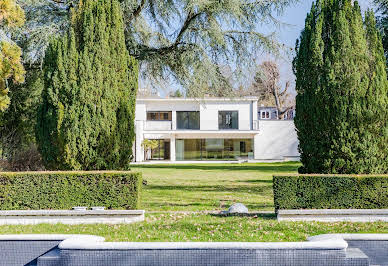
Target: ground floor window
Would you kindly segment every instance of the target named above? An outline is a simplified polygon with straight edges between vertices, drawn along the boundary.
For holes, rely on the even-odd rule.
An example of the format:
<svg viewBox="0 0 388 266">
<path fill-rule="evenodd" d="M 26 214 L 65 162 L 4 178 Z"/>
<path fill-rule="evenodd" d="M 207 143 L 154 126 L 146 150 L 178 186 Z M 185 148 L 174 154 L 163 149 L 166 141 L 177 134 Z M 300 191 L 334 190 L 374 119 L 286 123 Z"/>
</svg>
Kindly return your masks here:
<svg viewBox="0 0 388 266">
<path fill-rule="evenodd" d="M 149 150 L 146 149 L 145 152 L 145 156 L 146 160 L 169 160 L 170 158 L 170 140 L 158 139 L 159 140 L 154 140 L 156 141 L 158 145 L 154 148 Z"/>
<path fill-rule="evenodd" d="M 253 158 L 253 139 L 176 139 L 176 160 L 235 160 L 241 158 Z"/>
</svg>

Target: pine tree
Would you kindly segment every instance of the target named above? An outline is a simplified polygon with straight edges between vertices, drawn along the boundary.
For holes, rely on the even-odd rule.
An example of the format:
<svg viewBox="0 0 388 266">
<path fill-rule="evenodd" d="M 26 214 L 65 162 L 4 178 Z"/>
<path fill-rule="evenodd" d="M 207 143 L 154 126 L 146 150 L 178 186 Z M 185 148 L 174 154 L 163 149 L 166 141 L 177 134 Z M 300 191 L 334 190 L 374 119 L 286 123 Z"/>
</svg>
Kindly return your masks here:
<svg viewBox="0 0 388 266">
<path fill-rule="evenodd" d="M 76 170 L 113 169 L 124 169 L 128 168 L 132 153 L 132 143 L 134 135 L 134 111 L 136 98 L 138 69 L 136 60 L 130 56 L 125 46 L 123 22 L 120 6 L 116 0 L 84 0 L 72 14 L 72 24 L 68 33 L 62 38 L 51 41 L 44 62 L 44 73 L 45 87 L 43 93 L 43 103 L 38 114 L 37 138 L 44 161 L 48 169 L 72 169 Z"/>
<path fill-rule="evenodd" d="M 297 102 L 295 123 L 300 143 L 301 161 L 303 165 L 299 170 L 303 173 L 382 173 L 388 172 L 387 162 L 388 118 L 386 113 L 388 100 L 388 86 L 384 63 L 384 55 L 380 37 L 377 31 L 372 13 L 368 11 L 364 25 L 360 7 L 356 1 L 346 0 L 318 0 L 312 7 L 307 17 L 305 27 L 297 44 L 297 53 L 294 63 L 294 71 L 296 75 Z"/>
</svg>

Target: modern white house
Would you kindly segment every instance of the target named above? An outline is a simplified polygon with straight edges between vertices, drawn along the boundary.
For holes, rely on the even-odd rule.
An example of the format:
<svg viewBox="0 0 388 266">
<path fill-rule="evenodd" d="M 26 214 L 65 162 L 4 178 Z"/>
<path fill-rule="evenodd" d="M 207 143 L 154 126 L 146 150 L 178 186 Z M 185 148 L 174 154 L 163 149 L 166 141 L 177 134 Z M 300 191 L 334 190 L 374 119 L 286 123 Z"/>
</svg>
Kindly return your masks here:
<svg viewBox="0 0 388 266">
<path fill-rule="evenodd" d="M 148 99 L 137 99 L 135 123 L 136 131 L 136 137 L 134 145 L 134 161 L 139 162 L 150 160 L 185 161 L 196 161 L 211 160 L 215 161 L 242 160 L 293 160 L 298 159 L 299 155 L 297 148 L 298 144 L 294 125 L 292 120 L 261 120 L 257 98 L 211 98 L 199 99 L 177 98 L 153 98 Z M 143 145 L 145 140 L 153 140 L 157 142 L 157 147 L 151 150 Z"/>
</svg>

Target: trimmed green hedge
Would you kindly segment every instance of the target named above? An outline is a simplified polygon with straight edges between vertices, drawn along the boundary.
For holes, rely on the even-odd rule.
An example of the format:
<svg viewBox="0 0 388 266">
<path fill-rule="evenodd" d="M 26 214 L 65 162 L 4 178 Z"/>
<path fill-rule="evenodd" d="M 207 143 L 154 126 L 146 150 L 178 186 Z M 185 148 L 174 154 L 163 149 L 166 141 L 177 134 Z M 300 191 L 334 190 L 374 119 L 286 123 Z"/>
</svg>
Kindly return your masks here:
<svg viewBox="0 0 388 266">
<path fill-rule="evenodd" d="M 273 183 L 275 209 L 368 209 L 377 209 L 388 208 L 388 175 L 292 175 L 288 176 L 274 176 Z"/>
<path fill-rule="evenodd" d="M 138 209 L 142 184 L 142 174 L 134 172 L 35 172 L 13 173 L 0 173 L 0 210 L 7 210 L 50 209 L 70 209 L 74 206 L 104 206 L 108 209 Z"/>
</svg>

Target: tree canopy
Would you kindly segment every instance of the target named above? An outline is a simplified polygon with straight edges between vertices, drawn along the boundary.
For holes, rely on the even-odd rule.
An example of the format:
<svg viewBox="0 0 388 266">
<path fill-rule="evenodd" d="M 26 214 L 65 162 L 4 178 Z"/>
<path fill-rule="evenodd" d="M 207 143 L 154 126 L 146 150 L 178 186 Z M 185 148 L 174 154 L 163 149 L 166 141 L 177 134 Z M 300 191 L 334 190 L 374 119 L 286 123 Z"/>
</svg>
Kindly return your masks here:
<svg viewBox="0 0 388 266">
<path fill-rule="evenodd" d="M 297 53 L 294 63 L 297 90 L 295 123 L 300 143 L 301 161 L 304 165 L 299 169 L 303 173 L 339 173 L 350 174 L 373 173 L 386 173 L 388 169 L 388 88 L 385 60 L 382 45 L 381 37 L 376 27 L 376 22 L 372 11 L 367 11 L 364 21 L 357 1 L 347 0 L 317 0 L 312 6 L 311 11 L 307 16 L 304 29 L 297 44 Z"/>
<path fill-rule="evenodd" d="M 231 84 L 226 83 L 218 66 L 227 64 L 237 66 L 236 75 L 241 74 L 245 67 L 253 66 L 253 60 L 258 50 L 263 49 L 274 51 L 280 48 L 271 34 L 266 35 L 257 30 L 259 25 L 274 24 L 279 24 L 274 15 L 282 12 L 283 8 L 298 0 L 270 0 L 266 1 L 256 0 L 206 0 L 122 0 L 121 5 L 124 15 L 125 37 L 126 45 L 129 53 L 139 61 L 142 77 L 151 79 L 153 84 L 159 85 L 161 81 L 170 80 L 179 84 L 186 89 L 190 89 L 190 93 L 200 95 L 203 89 L 209 87 L 226 87 Z M 69 25 L 69 10 L 78 4 L 78 0 L 22 0 L 26 13 L 27 20 L 24 32 L 19 38 L 26 38 L 25 59 L 31 63 L 38 63 L 42 60 L 48 41 L 52 35 L 58 35 L 67 29 Z"/>
<path fill-rule="evenodd" d="M 24 69 L 21 60 L 21 49 L 9 39 L 9 31 L 16 27 L 22 26 L 24 22 L 24 13 L 20 6 L 13 0 L 2 0 L 0 3 L 0 111 L 4 111 L 8 106 L 10 102 L 10 99 L 8 95 L 9 89 L 8 90 L 7 80 L 11 79 L 15 82 L 24 82 Z"/>
<path fill-rule="evenodd" d="M 113 169 L 127 169 L 131 159 L 134 134 L 134 126 L 135 106 L 138 78 L 138 68 L 136 60 L 130 56 L 125 46 L 123 19 L 119 3 L 115 0 L 82 0 L 79 5 L 72 10 L 71 27 L 63 37 L 51 41 L 44 59 L 44 86 L 42 104 L 38 113 L 37 136 L 38 145 L 47 169 L 93 170 Z"/>
<path fill-rule="evenodd" d="M 388 64 L 388 1 L 386 0 L 374 0 L 374 3 L 378 6 L 378 10 L 381 14 L 378 17 L 377 24 L 379 28 L 382 35 L 383 46 L 385 52 L 385 56 L 387 60 L 387 66 Z"/>
</svg>

